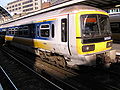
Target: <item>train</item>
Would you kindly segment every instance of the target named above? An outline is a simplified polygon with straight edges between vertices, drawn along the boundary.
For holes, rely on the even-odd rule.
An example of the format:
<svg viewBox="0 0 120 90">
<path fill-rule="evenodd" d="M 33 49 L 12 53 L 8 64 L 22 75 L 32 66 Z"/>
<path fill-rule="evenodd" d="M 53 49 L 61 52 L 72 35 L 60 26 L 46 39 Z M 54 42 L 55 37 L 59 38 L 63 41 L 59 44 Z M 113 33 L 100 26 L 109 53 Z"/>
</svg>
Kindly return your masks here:
<svg viewBox="0 0 120 90">
<path fill-rule="evenodd" d="M 117 13 L 112 12 L 114 13 L 110 14 L 110 22 L 112 34 L 113 40 L 115 43 L 120 43 L 120 13 L 117 12 Z"/>
<path fill-rule="evenodd" d="M 115 62 L 115 50 L 112 49 L 112 42 L 113 42 L 112 38 L 112 34 L 110 29 L 109 16 L 106 12 L 100 9 L 93 7 L 85 5 L 71 5 L 69 6 L 68 6 L 51 10 L 44 10 L 33 13 L 29 15 L 24 16 L 14 20 L 9 21 L 1 25 L 0 30 L 0 37 L 10 44 L 14 46 L 25 50 L 34 53 L 42 58 L 42 60 L 47 60 L 54 63 L 55 64 L 62 67 L 70 67 L 74 68 L 74 67 L 83 65 L 87 66 L 91 66 L 99 64 L 106 64 L 104 65 L 110 64 Z"/>
</svg>

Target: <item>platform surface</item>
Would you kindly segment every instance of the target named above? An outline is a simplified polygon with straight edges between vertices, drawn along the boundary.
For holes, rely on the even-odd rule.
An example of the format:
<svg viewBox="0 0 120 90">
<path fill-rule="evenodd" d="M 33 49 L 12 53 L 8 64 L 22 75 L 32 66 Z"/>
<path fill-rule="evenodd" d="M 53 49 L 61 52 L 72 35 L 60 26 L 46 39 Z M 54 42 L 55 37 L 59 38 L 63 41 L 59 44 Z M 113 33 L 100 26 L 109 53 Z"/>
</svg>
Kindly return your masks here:
<svg viewBox="0 0 120 90">
<path fill-rule="evenodd" d="M 115 44 L 114 42 L 113 47 L 113 49 L 116 49 L 116 54 L 119 55 L 120 55 L 120 44 Z"/>
<path fill-rule="evenodd" d="M 0 83 L 0 90 L 4 90 L 3 89 L 1 85 Z"/>
</svg>

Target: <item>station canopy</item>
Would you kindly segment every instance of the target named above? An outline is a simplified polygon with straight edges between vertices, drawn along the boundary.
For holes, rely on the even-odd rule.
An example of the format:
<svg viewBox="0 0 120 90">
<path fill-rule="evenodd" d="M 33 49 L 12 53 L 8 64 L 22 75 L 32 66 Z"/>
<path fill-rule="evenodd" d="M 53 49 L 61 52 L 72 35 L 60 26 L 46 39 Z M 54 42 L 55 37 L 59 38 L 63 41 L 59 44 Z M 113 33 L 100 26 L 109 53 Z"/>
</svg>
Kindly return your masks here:
<svg viewBox="0 0 120 90">
<path fill-rule="evenodd" d="M 12 17 L 8 11 L 4 8 L 1 6 L 0 7 L 0 24 L 4 22 L 12 19 Z"/>
<path fill-rule="evenodd" d="M 82 1 L 77 4 L 82 4 L 91 6 L 103 9 L 108 9 L 113 8 L 117 5 L 120 5 L 120 0 L 73 0 L 76 1 Z"/>
</svg>

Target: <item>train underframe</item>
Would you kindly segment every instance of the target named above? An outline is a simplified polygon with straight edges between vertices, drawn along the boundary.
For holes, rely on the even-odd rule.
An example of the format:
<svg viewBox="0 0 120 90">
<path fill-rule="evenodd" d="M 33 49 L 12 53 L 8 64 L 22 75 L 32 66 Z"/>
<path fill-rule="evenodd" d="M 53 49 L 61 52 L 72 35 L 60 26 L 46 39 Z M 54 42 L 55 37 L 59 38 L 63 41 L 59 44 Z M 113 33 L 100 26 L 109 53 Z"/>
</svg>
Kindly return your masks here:
<svg viewBox="0 0 120 90">
<path fill-rule="evenodd" d="M 43 50 L 45 49 L 40 49 L 27 46 L 13 42 L 9 42 L 9 44 L 16 47 L 26 51 L 29 52 L 33 53 L 39 56 L 41 60 L 42 60 L 49 63 L 59 67 L 67 68 L 66 67 L 74 68 L 78 69 L 78 66 L 82 65 L 89 66 L 101 65 L 110 66 L 111 63 L 115 63 L 117 62 L 116 59 L 116 52 L 115 50 L 111 50 L 96 54 L 86 55 L 84 57 L 83 56 L 81 61 L 81 59 L 81 58 L 77 60 L 73 59 L 70 58 L 72 57 L 64 57 L 64 55 L 60 55 L 56 53 L 53 53 L 49 51 Z M 77 62 L 82 61 L 83 63 L 79 63 Z M 7 43 L 8 45 L 8 42 Z"/>
</svg>

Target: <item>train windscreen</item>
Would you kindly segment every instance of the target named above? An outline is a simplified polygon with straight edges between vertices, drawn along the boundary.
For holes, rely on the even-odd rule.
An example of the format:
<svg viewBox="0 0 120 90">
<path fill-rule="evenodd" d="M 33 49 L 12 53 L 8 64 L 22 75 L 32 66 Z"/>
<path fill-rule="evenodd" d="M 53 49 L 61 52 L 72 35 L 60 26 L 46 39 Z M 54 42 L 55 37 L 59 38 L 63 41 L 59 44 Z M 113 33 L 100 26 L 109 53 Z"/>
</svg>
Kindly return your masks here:
<svg viewBox="0 0 120 90">
<path fill-rule="evenodd" d="M 95 15 L 91 14 L 86 14 L 88 15 L 82 15 L 81 17 L 81 21 L 82 25 L 81 23 L 82 35 L 84 37 L 90 37 L 88 38 L 93 37 L 93 38 L 96 37 L 107 36 L 111 35 L 111 31 L 110 27 L 109 18 L 108 16 L 99 14 L 100 15 L 93 14 Z"/>
</svg>

